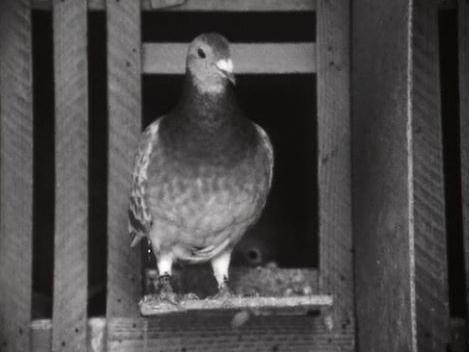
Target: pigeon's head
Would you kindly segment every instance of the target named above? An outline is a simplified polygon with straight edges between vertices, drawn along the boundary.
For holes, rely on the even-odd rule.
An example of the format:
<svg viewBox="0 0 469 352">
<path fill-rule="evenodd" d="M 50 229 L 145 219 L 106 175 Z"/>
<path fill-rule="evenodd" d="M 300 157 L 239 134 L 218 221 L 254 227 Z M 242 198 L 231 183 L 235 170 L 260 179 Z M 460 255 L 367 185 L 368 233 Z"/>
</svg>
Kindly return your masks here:
<svg viewBox="0 0 469 352">
<path fill-rule="evenodd" d="M 196 37 L 189 46 L 186 63 L 188 72 L 192 77 L 196 85 L 202 92 L 215 93 L 219 93 L 223 91 L 229 83 L 235 84 L 235 78 L 233 70 L 233 64 L 230 53 L 229 42 L 222 35 L 215 33 L 205 33 Z"/>
</svg>

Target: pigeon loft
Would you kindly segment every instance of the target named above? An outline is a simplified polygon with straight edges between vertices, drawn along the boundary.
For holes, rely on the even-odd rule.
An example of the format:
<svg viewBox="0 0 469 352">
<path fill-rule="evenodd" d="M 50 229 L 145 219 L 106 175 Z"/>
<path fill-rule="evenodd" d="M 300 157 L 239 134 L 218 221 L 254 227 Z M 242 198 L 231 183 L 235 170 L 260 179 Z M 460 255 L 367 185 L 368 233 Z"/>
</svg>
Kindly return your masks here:
<svg viewBox="0 0 469 352">
<path fill-rule="evenodd" d="M 468 250 L 469 210 L 453 204 L 449 178 L 458 183 L 462 201 L 469 199 L 469 100 L 469 34 L 467 1 L 409 0 L 382 1 L 344 0 L 4 0 L 0 6 L 0 149 L 0 351 L 366 351 L 443 351 L 450 340 L 450 316 L 448 290 L 447 247 L 459 250 Z M 237 246 L 230 272 L 230 285 L 236 296 L 225 300 L 210 299 L 217 289 L 208 265 L 176 266 L 173 280 L 178 293 L 196 293 L 201 298 L 182 300 L 178 306 L 156 304 L 149 298 L 155 277 L 154 260 L 144 243 L 141 249 L 130 249 L 127 228 L 128 189 L 135 150 L 142 128 L 174 105 L 181 87 L 187 43 L 201 32 L 217 31 L 230 38 L 237 77 L 237 95 L 244 112 L 268 131 L 276 150 L 273 188 L 262 217 Z M 456 126 L 441 118 L 446 111 L 439 65 L 459 70 L 459 86 L 455 88 L 460 119 Z M 452 48 L 460 60 L 447 64 L 440 60 L 443 11 L 450 11 L 459 43 Z M 459 159 L 457 166 L 443 170 L 452 157 L 443 153 L 452 147 Z M 448 223 L 461 223 L 454 236 L 447 236 Z M 466 277 L 454 275 L 453 280 L 465 283 Z M 457 139 L 447 131 L 454 127 Z M 457 219 L 448 216 L 459 211 Z"/>
</svg>

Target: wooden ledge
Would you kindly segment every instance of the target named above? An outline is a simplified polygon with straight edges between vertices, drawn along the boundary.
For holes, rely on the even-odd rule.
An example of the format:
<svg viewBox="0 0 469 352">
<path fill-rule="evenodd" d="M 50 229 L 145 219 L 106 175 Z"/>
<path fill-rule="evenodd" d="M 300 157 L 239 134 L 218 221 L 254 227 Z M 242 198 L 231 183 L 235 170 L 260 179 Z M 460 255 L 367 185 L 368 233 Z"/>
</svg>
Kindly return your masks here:
<svg viewBox="0 0 469 352">
<path fill-rule="evenodd" d="M 260 315 L 269 315 L 278 313 L 282 313 L 288 315 L 301 315 L 315 309 L 332 306 L 333 302 L 332 296 L 326 295 L 312 295 L 308 296 L 272 297 L 234 297 L 222 300 L 218 299 L 184 300 L 177 305 L 169 303 L 163 303 L 156 301 L 149 296 L 145 296 L 139 304 L 142 316 L 150 316 L 177 313 L 183 313 L 191 311 L 218 311 L 247 310 L 254 311 Z"/>
</svg>

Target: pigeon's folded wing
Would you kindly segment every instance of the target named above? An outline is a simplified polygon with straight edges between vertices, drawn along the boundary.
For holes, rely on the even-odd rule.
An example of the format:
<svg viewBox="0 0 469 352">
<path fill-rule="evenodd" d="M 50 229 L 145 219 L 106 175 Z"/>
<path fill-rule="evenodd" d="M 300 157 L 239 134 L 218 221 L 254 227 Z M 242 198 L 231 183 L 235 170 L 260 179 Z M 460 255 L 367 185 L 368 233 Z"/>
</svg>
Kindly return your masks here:
<svg viewBox="0 0 469 352">
<path fill-rule="evenodd" d="M 262 147 L 266 150 L 267 154 L 267 158 L 269 174 L 268 179 L 268 189 L 270 189 L 272 182 L 273 173 L 274 159 L 273 148 L 270 139 L 268 135 L 262 127 L 256 124 L 254 124 L 261 139 Z"/>
<path fill-rule="evenodd" d="M 128 213 L 129 217 L 129 233 L 132 239 L 131 246 L 135 246 L 144 236 L 147 236 L 152 223 L 151 214 L 148 205 L 147 181 L 148 177 L 147 172 L 151 154 L 154 146 L 157 142 L 159 125 L 162 117 L 146 128 L 142 135 L 135 160 L 132 178 L 130 201 Z"/>
</svg>

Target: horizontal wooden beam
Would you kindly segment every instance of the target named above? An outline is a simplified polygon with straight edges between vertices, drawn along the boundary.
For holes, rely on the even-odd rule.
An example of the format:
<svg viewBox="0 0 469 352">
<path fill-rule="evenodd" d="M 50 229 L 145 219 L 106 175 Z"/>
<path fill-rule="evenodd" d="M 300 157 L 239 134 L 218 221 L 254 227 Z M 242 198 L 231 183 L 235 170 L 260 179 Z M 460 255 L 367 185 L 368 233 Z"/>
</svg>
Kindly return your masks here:
<svg viewBox="0 0 469 352">
<path fill-rule="evenodd" d="M 196 12 L 216 11 L 217 12 L 242 12 L 246 11 L 261 12 L 286 12 L 309 11 L 314 11 L 315 7 L 315 0 L 291 0 L 287 1 L 283 0 L 142 0 L 142 10 L 152 11 L 153 10 Z M 46 10 L 51 8 L 51 0 L 32 0 L 32 4 L 33 8 Z M 88 0 L 88 8 L 91 10 L 105 10 L 105 0 Z"/>
<path fill-rule="evenodd" d="M 246 44 L 242 44 L 232 44 L 231 49 L 236 73 L 241 74 L 262 74 L 303 73 L 312 73 L 316 72 L 316 68 L 315 43 L 285 43 L 279 44 L 275 43 L 258 43 Z M 145 43 L 143 53 L 143 72 L 149 74 L 182 74 L 185 70 L 185 61 L 188 43 Z"/>
</svg>

